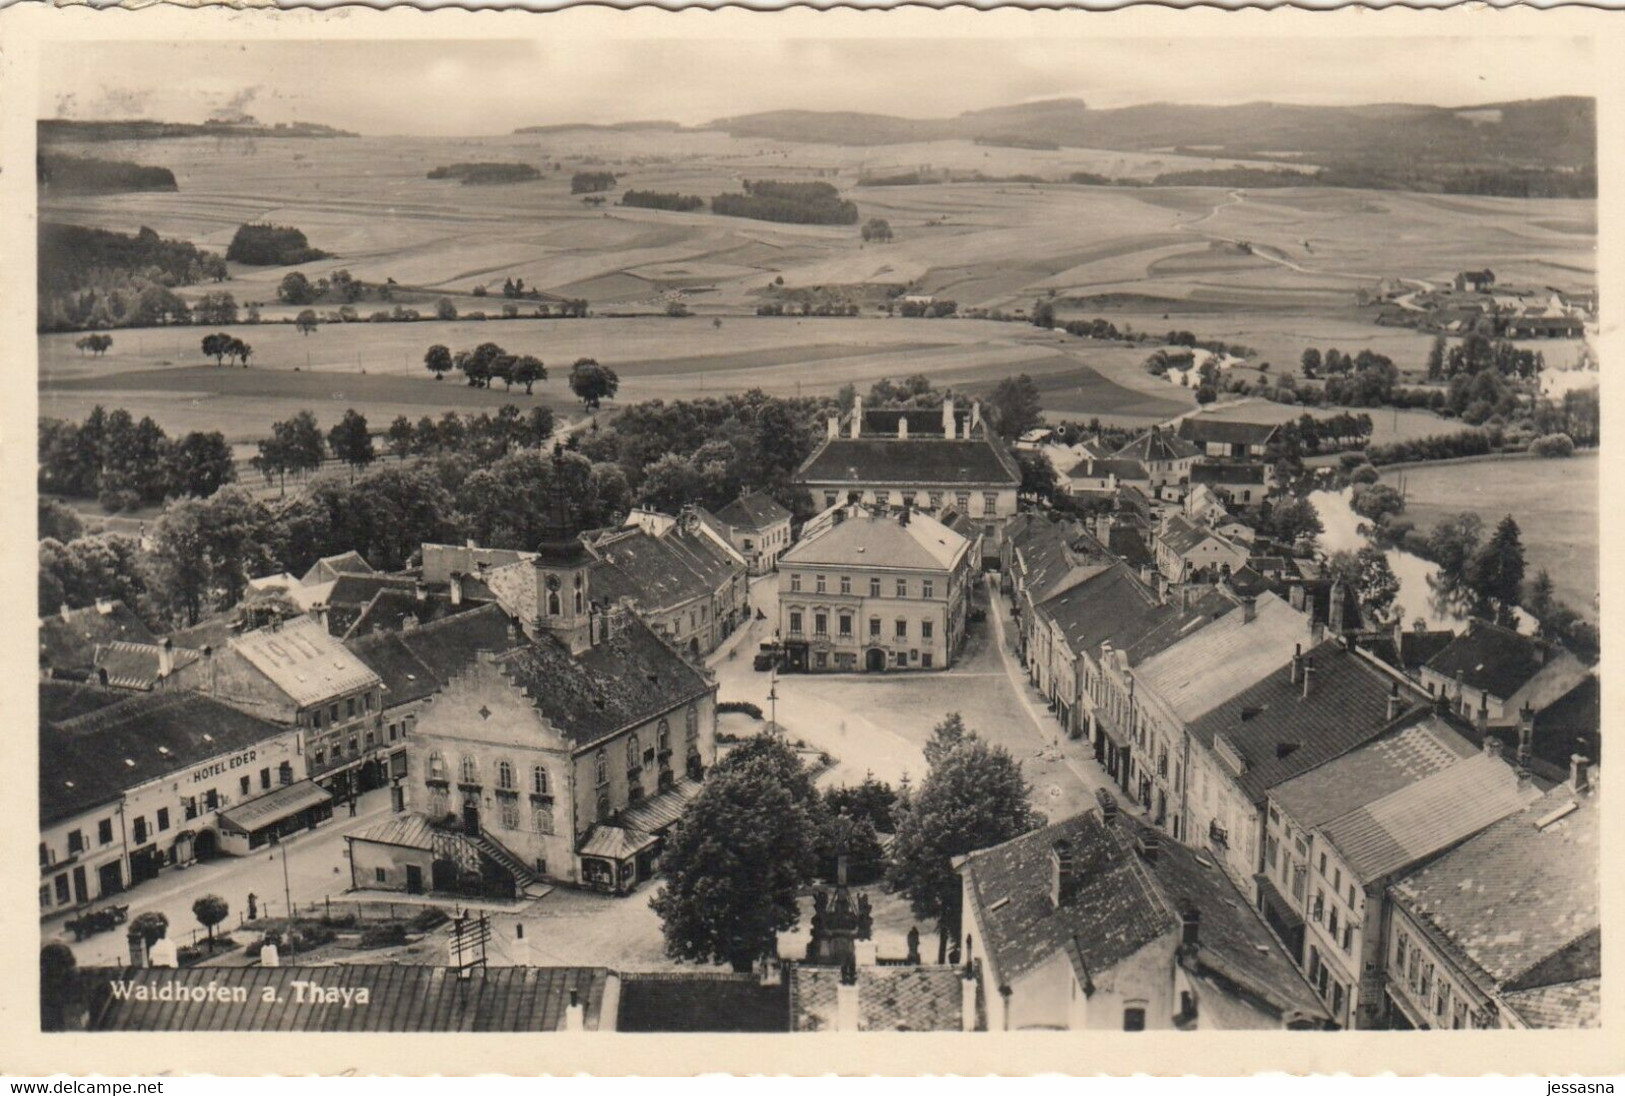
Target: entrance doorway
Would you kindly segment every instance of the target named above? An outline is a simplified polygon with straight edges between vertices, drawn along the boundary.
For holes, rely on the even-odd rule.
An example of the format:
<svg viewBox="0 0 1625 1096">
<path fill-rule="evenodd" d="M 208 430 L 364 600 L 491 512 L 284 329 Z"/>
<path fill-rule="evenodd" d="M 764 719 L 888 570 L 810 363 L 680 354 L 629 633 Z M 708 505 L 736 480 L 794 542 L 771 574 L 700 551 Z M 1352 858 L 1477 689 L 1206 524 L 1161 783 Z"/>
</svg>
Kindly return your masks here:
<svg viewBox="0 0 1625 1096">
<path fill-rule="evenodd" d="M 123 877 L 121 862 L 115 861 L 102 865 L 98 870 L 98 878 L 101 896 L 105 898 L 123 890 Z"/>
<path fill-rule="evenodd" d="M 479 807 L 478 800 L 472 796 L 464 799 L 462 814 L 464 832 L 470 836 L 478 836 L 480 832 Z"/>
<path fill-rule="evenodd" d="M 877 672 L 884 671 L 886 664 L 885 652 L 878 648 L 871 648 L 866 653 L 866 670 L 870 672 Z"/>
<path fill-rule="evenodd" d="M 406 877 L 406 891 L 410 894 L 423 894 L 423 880 L 422 869 L 417 865 L 407 865 L 405 869 Z"/>
</svg>

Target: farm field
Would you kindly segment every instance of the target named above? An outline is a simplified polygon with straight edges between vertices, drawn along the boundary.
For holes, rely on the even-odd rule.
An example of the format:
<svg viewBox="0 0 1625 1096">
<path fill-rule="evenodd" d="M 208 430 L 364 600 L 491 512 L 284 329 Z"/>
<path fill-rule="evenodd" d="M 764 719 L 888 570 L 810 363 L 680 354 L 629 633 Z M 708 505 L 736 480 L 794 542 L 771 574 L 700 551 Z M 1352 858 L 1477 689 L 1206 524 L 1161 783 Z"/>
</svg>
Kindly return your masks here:
<svg viewBox="0 0 1625 1096">
<path fill-rule="evenodd" d="M 1397 486 L 1402 477 L 1407 504 L 1405 516 L 1426 532 L 1443 519 L 1468 510 L 1478 512 L 1488 530 L 1508 512 L 1518 521 L 1527 557 L 1529 580 L 1543 567 L 1550 572 L 1559 598 L 1590 620 L 1597 621 L 1600 528 L 1599 517 L 1599 455 L 1590 453 L 1563 460 L 1520 458 L 1417 466 L 1383 474 L 1383 481 Z"/>
</svg>

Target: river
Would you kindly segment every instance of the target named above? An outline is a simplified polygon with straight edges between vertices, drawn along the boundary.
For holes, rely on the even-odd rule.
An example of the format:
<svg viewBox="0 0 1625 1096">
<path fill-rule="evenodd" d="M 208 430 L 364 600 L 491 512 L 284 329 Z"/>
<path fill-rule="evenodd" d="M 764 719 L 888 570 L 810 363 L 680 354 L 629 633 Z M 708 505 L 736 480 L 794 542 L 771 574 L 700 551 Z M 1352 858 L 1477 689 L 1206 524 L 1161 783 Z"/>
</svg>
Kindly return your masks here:
<svg viewBox="0 0 1625 1096">
<path fill-rule="evenodd" d="M 1406 628 L 1418 617 L 1425 619 L 1429 628 L 1462 630 L 1466 623 L 1466 618 L 1437 606 L 1428 581 L 1437 573 L 1437 565 L 1405 551 L 1390 547 L 1386 553 L 1387 560 L 1401 586 L 1395 604 L 1403 609 L 1403 618 Z M 1350 505 L 1350 488 L 1337 491 L 1314 491 L 1307 497 L 1316 508 L 1325 529 L 1318 540 L 1327 555 L 1342 551 L 1356 552 L 1371 542 L 1358 528 L 1366 520 L 1354 512 Z"/>
</svg>

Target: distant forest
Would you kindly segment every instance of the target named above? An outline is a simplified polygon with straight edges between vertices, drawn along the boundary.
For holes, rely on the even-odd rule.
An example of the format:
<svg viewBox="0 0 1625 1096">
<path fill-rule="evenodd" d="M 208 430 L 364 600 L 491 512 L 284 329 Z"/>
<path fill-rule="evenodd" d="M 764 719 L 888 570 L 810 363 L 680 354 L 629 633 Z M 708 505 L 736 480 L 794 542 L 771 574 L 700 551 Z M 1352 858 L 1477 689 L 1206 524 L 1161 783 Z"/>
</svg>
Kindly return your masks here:
<svg viewBox="0 0 1625 1096">
<path fill-rule="evenodd" d="M 426 174 L 430 180 L 459 179 L 463 185 L 493 185 L 532 181 L 541 178 L 541 172 L 535 167 L 527 164 L 494 162 L 471 162 L 438 166 Z"/>
<path fill-rule="evenodd" d="M 184 241 L 160 238 L 154 230 L 144 227 L 135 235 L 72 225 L 45 223 L 40 226 L 37 265 L 39 329 L 43 331 L 95 327 L 140 326 L 185 320 L 186 307 L 172 291 L 172 287 L 225 278 L 228 270 L 221 257 Z"/>
<path fill-rule="evenodd" d="M 226 260 L 252 265 L 276 266 L 295 265 L 328 257 L 326 252 L 310 247 L 304 233 L 296 228 L 287 226 L 245 224 L 238 228 L 226 252 Z"/>
<path fill-rule="evenodd" d="M 142 119 L 103 121 L 63 119 L 40 119 L 36 125 L 39 144 L 61 141 L 99 142 L 127 140 L 148 140 L 205 136 L 269 137 L 275 138 L 312 137 L 355 137 L 359 134 L 316 123 L 296 122 L 265 125 L 249 121 L 241 122 L 212 121 L 200 124 L 164 122 Z"/>
<path fill-rule="evenodd" d="M 36 157 L 37 181 L 41 189 L 60 194 L 98 194 L 140 191 L 174 191 L 178 189 L 174 173 L 167 168 L 137 164 L 129 161 L 115 161 L 42 152 Z"/>
<path fill-rule="evenodd" d="M 821 182 L 786 182 L 763 180 L 744 180 L 745 193 L 717 195 L 712 200 L 712 211 L 719 215 L 741 217 L 785 223 L 837 225 L 857 224 L 859 217 L 858 207 L 853 202 L 841 199 L 834 185 Z"/>
<path fill-rule="evenodd" d="M 673 192 L 664 192 L 627 190 L 620 201 L 621 206 L 648 208 L 682 212 L 690 212 L 703 210 L 706 201 L 698 195 L 684 195 Z"/>
</svg>

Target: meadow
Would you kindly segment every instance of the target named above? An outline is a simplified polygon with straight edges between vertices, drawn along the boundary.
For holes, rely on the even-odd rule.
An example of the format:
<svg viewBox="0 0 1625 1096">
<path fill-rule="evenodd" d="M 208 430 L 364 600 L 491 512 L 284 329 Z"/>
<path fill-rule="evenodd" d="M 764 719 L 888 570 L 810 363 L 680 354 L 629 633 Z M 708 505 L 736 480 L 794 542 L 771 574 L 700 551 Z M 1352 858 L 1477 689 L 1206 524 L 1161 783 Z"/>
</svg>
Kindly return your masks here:
<svg viewBox="0 0 1625 1096">
<path fill-rule="evenodd" d="M 240 302 L 260 302 L 266 320 L 287 319 L 298 309 L 276 303 L 276 285 L 293 268 L 313 279 L 343 268 L 368 283 L 397 282 L 397 298 L 426 313 L 443 294 L 461 310 L 501 315 L 503 279 L 591 303 L 592 320 L 324 325 L 308 338 L 280 323 L 231 329 L 256 347 L 251 370 L 205 368 L 197 329 L 119 330 L 105 359 L 81 360 L 68 334 L 40 338 L 41 411 L 74 416 L 99 401 L 154 415 L 172 430 L 210 422 L 240 440 L 260 436 L 269 422 L 306 401 L 360 406 L 375 422 L 441 408 L 484 408 L 528 398 L 431 380 L 420 364 L 427 345 L 470 346 L 488 339 L 544 359 L 554 374 L 533 396 L 563 411 L 575 406 L 562 379 L 571 360 L 589 355 L 621 372 L 621 401 L 680 398 L 728 388 L 814 394 L 918 372 L 973 394 L 1016 372 L 1034 376 L 1051 414 L 1147 424 L 1190 410 L 1193 395 L 1142 373 L 1145 348 L 1080 340 L 1012 323 L 887 319 L 874 306 L 885 286 L 955 299 L 962 307 L 1018 309 L 1053 294 L 1063 310 L 1158 332 L 1176 326 L 1252 347 L 1277 370 L 1295 363 L 1304 346 L 1373 347 L 1411 369 L 1426 355 L 1427 337 L 1371 325 L 1354 309 L 1353 290 L 1385 276 L 1441 281 L 1462 267 L 1491 265 L 1503 279 L 1584 286 L 1594 283 L 1595 204 L 1309 189 L 1138 188 L 989 182 L 858 188 L 858 177 L 920 167 L 1061 179 L 1074 170 L 1145 179 L 1161 172 L 1236 162 L 1170 154 L 989 148 L 962 141 L 856 148 L 732 138 L 719 132 L 633 133 L 579 130 L 489 138 L 183 139 L 64 149 L 171 168 L 180 190 L 110 196 L 45 195 L 43 218 L 128 231 L 144 226 L 221 252 L 242 222 L 293 224 L 333 257 L 294 268 L 233 267 L 229 288 Z M 783 224 L 613 205 L 626 187 L 706 196 L 736 191 L 749 179 L 832 180 L 867 218 L 886 218 L 895 239 L 866 245 L 854 228 Z M 756 318 L 782 278 L 783 289 L 823 289 L 867 300 L 862 319 Z M 522 162 L 542 171 L 538 181 L 476 188 L 424 177 L 436 165 L 470 161 Z M 620 178 L 601 208 L 569 193 L 572 173 L 610 170 Z M 677 299 L 697 314 L 685 320 L 661 315 Z M 356 305 L 363 316 L 388 305 L 369 299 Z M 194 299 L 214 285 L 181 289 Z"/>
<path fill-rule="evenodd" d="M 1423 531 L 1462 511 L 1477 511 L 1488 528 L 1510 513 L 1519 524 L 1526 553 L 1529 580 L 1543 567 L 1550 572 L 1558 597 L 1592 621 L 1597 620 L 1600 527 L 1599 514 L 1599 456 L 1593 452 L 1562 460 L 1517 458 L 1416 466 L 1385 472 L 1381 482 L 1403 487 L 1406 499 L 1405 517 Z M 1554 481 L 1560 479 L 1563 488 L 1554 490 Z"/>
</svg>

